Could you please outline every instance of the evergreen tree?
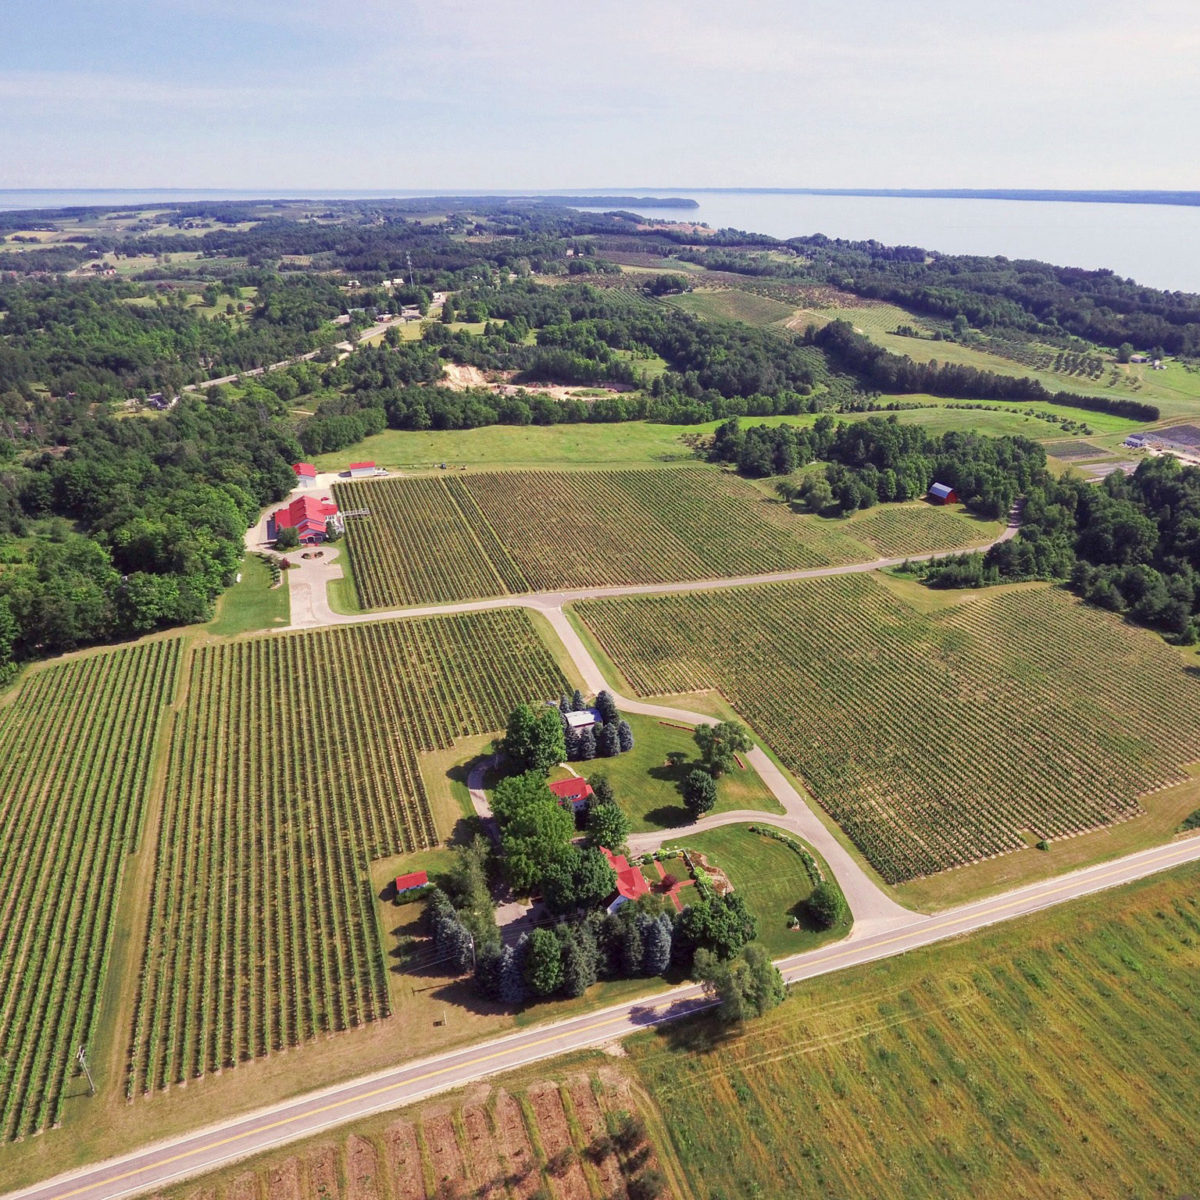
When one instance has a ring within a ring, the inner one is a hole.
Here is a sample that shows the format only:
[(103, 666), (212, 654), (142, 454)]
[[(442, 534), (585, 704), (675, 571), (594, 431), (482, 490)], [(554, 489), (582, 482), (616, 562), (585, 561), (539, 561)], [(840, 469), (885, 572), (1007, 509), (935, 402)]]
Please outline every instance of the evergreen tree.
[(597, 750), (596, 739), (593, 729), (589, 727), (579, 732), (579, 760), (584, 761), (592, 761), (596, 756)]
[(627, 720), (621, 719), (618, 723), (618, 732), (619, 752), (624, 753), (631, 751), (634, 747), (634, 736), (630, 725)]
[(528, 995), (524, 977), (524, 965), (528, 944), (528, 935), (523, 935), (516, 945), (504, 945), (501, 950), (497, 970), (497, 995), (502, 1002), (509, 1005), (517, 1005), (524, 1002)]
[(643, 953), (642, 974), (649, 976), (660, 976), (668, 969), (671, 958), (674, 922), (667, 914), (663, 913), (656, 917), (644, 916), (643, 935)]
[(577, 712), (586, 710), (588, 706), (584, 698), (582, 693), (579, 689), (575, 689), (572, 696), (571, 705), (572, 710)]
[(588, 782), (594, 793), (591, 802), (593, 806), (598, 805), (615, 803), (615, 795), (611, 784), (606, 775), (598, 773), (588, 777)]
[(619, 721), (619, 714), (612, 696), (607, 690), (602, 690), (597, 695), (594, 707), (599, 712), (601, 720), (606, 724)]
[(575, 925), (559, 925), (556, 930), (562, 945), (563, 991), (568, 997), (576, 998), (583, 995), (589, 987), (598, 980), (599, 952), (594, 935), (586, 923)]
[(598, 753), (605, 757), (613, 757), (620, 753), (620, 746), (619, 735), (615, 723), (607, 722), (600, 727), (599, 735), (596, 739)]

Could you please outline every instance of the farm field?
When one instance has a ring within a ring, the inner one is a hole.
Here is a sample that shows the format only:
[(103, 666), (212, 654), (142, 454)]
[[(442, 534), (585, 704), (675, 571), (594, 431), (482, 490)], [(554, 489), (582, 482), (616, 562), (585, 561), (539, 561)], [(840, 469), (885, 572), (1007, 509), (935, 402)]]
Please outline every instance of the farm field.
[[(1092, 394), (1133, 398), (1159, 405), (1165, 418), (1200, 413), (1200, 372), (1169, 359), (1164, 370), (1155, 371), (1147, 364), (1119, 364), (1112, 361), (1111, 352), (1098, 348), (1091, 356), (1061, 356), (1058, 347), (1011, 344), (1012, 357), (983, 347), (895, 335), (893, 330), (903, 323), (928, 334), (933, 327), (928, 320), (891, 304), (867, 306), (809, 311), (800, 315), (794, 327), (802, 329), (810, 321), (820, 324), (840, 318), (851, 322), (856, 328), (893, 353), (905, 355), (918, 362), (934, 360), (1038, 379), (1051, 390), (1066, 389)], [(1085, 417), (1094, 428), (1108, 430), (1114, 418), (1096, 412)], [(1083, 370), (1083, 358), (1104, 359), (1099, 372)]]
[(576, 611), (640, 696), (717, 688), (811, 792), (888, 882), (895, 883), (1139, 816), (1139, 795), (1186, 780), (1184, 765), (1200, 758), (1200, 680), (1162, 640), (1048, 587), (997, 590), (942, 610), (920, 612), (870, 576), (849, 575), (740, 590), (581, 602)]
[(129, 1055), (128, 1095), (150, 1092), (388, 1015), (388, 989), (368, 871), (370, 859), (431, 846), (440, 836), (418, 767), (418, 754), (449, 746), (453, 739), (503, 728), (509, 710), (521, 700), (562, 694), (568, 683), (524, 613), (508, 610), (411, 622), (387, 622), (202, 646), (193, 655), (187, 702), (173, 737), (147, 937)]
[(856, 514), (845, 527), (850, 536), (865, 540), (884, 557), (927, 554), (943, 550), (962, 548), (994, 541), (1004, 529), (1001, 523), (981, 520), (970, 516), (963, 507), (938, 507), (922, 501), (912, 504), (892, 504), (880, 505)]
[(863, 558), (863, 547), (847, 539), (833, 523), (801, 523), (783, 503), (729, 473), (698, 467), (604, 472), (537, 472), (469, 474), (446, 478), (390, 479), (355, 486), (354, 502), (371, 507), (371, 517), (349, 522), (348, 538), (360, 603), (369, 608), (463, 600), (483, 595), (608, 585), (655, 583), (820, 566)]
[(73, 1085), (75, 1051), (82, 1045), (94, 1050), (99, 1004), (116, 925), (116, 911), (129, 856), (139, 848), (160, 728), (174, 696), (181, 640), (150, 641), (135, 648), (85, 656), (31, 673), (0, 714), (0, 865), (5, 883), (0, 929), (0, 1061), (5, 1069), (0, 1134), (5, 1140), (34, 1133), (58, 1122), (65, 1089)]
[(1191, 1149), (1200, 1112), (1192, 1065), (1200, 1048), (1200, 906), (1195, 867), (1108, 893), (990, 931), (796, 986), (785, 1003), (740, 1036), (718, 1039), (708, 1024), (697, 1022), (663, 1034), (641, 1033), (626, 1043), (634, 1069), (658, 1108), (688, 1184), (700, 1200), (770, 1197), (1078, 1197), (1183, 1196), (1200, 1188), (1200, 1161)]
[(492, 1200), (564, 1197), (574, 1200), (628, 1200), (631, 1182), (662, 1173), (655, 1145), (663, 1135), (624, 1072), (591, 1054), (567, 1071), (542, 1067), (532, 1079), (528, 1073), (365, 1122), (190, 1182), (164, 1194), (172, 1200), (245, 1200), (265, 1196), (278, 1200), (318, 1197), (327, 1200)]
[(737, 321), (756, 326), (782, 325), (792, 317), (795, 311), (793, 306), (771, 298), (732, 288), (702, 289), (670, 297), (665, 301), (674, 307), (705, 319), (717, 319)]
[[(318, 455), (313, 460), (320, 471), (342, 471), (350, 460), (370, 459), (389, 469), (433, 471), (442, 463), (482, 470), (524, 470), (556, 467), (610, 469), (696, 461), (688, 442), (711, 435), (720, 421), (684, 426), (639, 422), (576, 424), (545, 426), (488, 426), (470, 430), (422, 431), (387, 430), (339, 451)], [(1138, 422), (1055, 406), (1022, 403), (1011, 412), (982, 409), (952, 409), (944, 399), (919, 395), (884, 398), (931, 405), (926, 409), (899, 411), (900, 421), (927, 424), (938, 432), (951, 429), (998, 435), (1019, 433), (1036, 440), (1062, 436), (1056, 425), (1024, 415), (1026, 408), (1101, 426), (1092, 419), (1102, 417), (1104, 430), (1126, 433), (1146, 427)], [(743, 426), (788, 423), (811, 425), (816, 415), (800, 414), (795, 416), (742, 418)], [(844, 414), (846, 420), (866, 419), (874, 413)]]

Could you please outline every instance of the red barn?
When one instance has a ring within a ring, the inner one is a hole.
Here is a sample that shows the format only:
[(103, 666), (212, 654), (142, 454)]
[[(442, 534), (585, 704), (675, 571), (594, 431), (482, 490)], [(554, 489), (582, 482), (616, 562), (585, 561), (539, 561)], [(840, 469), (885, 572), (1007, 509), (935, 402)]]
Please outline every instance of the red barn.
[(931, 502), (942, 504), (952, 504), (958, 502), (958, 497), (953, 488), (948, 485), (936, 482), (931, 485), (928, 495)]
[(296, 528), (301, 543), (310, 544), (321, 542), (326, 538), (330, 521), (337, 521), (338, 507), (331, 499), (302, 496), (274, 512), (268, 522), (268, 540), (274, 540), (281, 529)]
[(564, 806), (568, 804), (572, 809), (576, 809), (585, 804), (593, 794), (593, 789), (583, 777), (574, 777), (569, 779), (548, 784), (549, 789)]
[(397, 876), (395, 880), (395, 890), (397, 895), (424, 886), (428, 883), (427, 871), (417, 871)]

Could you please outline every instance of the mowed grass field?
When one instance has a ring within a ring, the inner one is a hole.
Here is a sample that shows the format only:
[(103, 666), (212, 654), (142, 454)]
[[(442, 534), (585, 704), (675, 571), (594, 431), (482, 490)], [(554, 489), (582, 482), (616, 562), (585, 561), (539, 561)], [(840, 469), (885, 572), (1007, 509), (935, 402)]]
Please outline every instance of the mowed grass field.
[(849, 575), (745, 589), (582, 602), (575, 608), (604, 650), (641, 696), (717, 688), (823, 806), (888, 882), (895, 883), (1139, 816), (1139, 795), (1187, 780), (1184, 765), (1200, 758), (1200, 679), (1163, 640), (1047, 586), (999, 589), (938, 611), (920, 611), (869, 575)]
[[(741, 895), (758, 921), (758, 939), (775, 958), (802, 952), (845, 936), (851, 927), (849, 918), (831, 930), (817, 930), (808, 918), (805, 903), (818, 882), (810, 873), (800, 855), (788, 845), (754, 831), (749, 825), (730, 825), (686, 837), (670, 844), (706, 855), (706, 861), (725, 872), (737, 893)], [(793, 916), (801, 922), (798, 928), (788, 928), (788, 922)], [(819, 869), (828, 877), (828, 868), (820, 863)], [(689, 893), (685, 889), (681, 898), (687, 903)], [(770, 827), (769, 820), (754, 829)]]
[(336, 489), (344, 505), (369, 506), (371, 516), (348, 521), (347, 540), (360, 602), (365, 609), (457, 600), (514, 592), (667, 582), (815, 567), (869, 557), (832, 522), (801, 523), (785, 504), (734, 475), (705, 467), (601, 472), (527, 472), (467, 474), (449, 477), (393, 478)]
[[(700, 765), (699, 753), (691, 731), (647, 716), (623, 714), (629, 722), (635, 738), (634, 750), (611, 758), (598, 758), (589, 763), (575, 764), (577, 771), (586, 776), (605, 775), (612, 784), (618, 802), (629, 818), (632, 832), (638, 833), (687, 824), (693, 820), (692, 815), (684, 805), (680, 786), (689, 772)], [(752, 767), (727, 772), (719, 781), (715, 814), (744, 809), (761, 810), (765, 813), (781, 813), (783, 809)], [(678, 765), (672, 765), (669, 756), (677, 756)]]
[(744, 1197), (1011, 1197), (1016, 1198), (1182, 1196), (1200, 1189), (1200, 1158), (1193, 1152), (1200, 1105), (1194, 1070), (1200, 1042), (1200, 871), (1192, 867), (963, 939), (799, 985), (778, 1010), (727, 1039), (706, 1022), (639, 1035), (626, 1043), (637, 1077), (657, 1105), (693, 1195), (703, 1200), (740, 1200)]
[(177, 639), (151, 641), (135, 648), (85, 656), (32, 672), (0, 712), (0, 865), (5, 883), (0, 909), (0, 1093), (0, 1139), (36, 1133), (60, 1120), (65, 1093), (87, 1089), (75, 1081), (74, 1055), (81, 1045), (95, 1055), (102, 990), (115, 936), (122, 885), (131, 855), (139, 849), (151, 791), (157, 739), (174, 696), (182, 642)]
[(660, 1160), (656, 1147), (664, 1134), (626, 1073), (592, 1055), (570, 1070), (542, 1067), (515, 1077), (355, 1125), (351, 1131), (341, 1130), (166, 1191), (171, 1200), (394, 1200), (552, 1200), (625, 1200), (636, 1193), (637, 1183), (667, 1169), (663, 1197), (682, 1195), (673, 1187), (674, 1171)]
[(128, 1095), (148, 1093), (389, 1014), (387, 979), (368, 867), (372, 859), (430, 846), (451, 830), (439, 827), (419, 773), (418, 756), (464, 737), (502, 729), (509, 712), (519, 702), (557, 696), (570, 689), (566, 678), (524, 612), (508, 610), (409, 622), (379, 623), (201, 646), (193, 656), (186, 702), (172, 741), (149, 920), (129, 1053)]

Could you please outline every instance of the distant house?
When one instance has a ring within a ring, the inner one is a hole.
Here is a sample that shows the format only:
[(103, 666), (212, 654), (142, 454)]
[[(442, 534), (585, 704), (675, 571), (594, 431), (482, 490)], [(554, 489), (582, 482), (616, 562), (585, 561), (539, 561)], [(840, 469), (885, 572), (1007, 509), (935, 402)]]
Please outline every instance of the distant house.
[(395, 890), (397, 895), (428, 885), (427, 871), (417, 871), (397, 876), (395, 880)]
[(268, 519), (268, 540), (274, 541), (282, 529), (296, 528), (300, 543), (313, 544), (324, 541), (328, 535), (330, 525), (340, 531), (340, 520), (336, 503), (330, 499), (310, 496), (302, 496), (274, 512)]
[(297, 485), (301, 487), (309, 487), (316, 486), (317, 480), (317, 471), (314, 465), (309, 463), (301, 462), (294, 464), (293, 469), (297, 479)]
[(1135, 354), (1130, 356), (1129, 363), (1145, 363), (1149, 361), (1149, 356), (1144, 354)]
[(1148, 435), (1141, 433), (1130, 434), (1125, 440), (1123, 444), (1129, 448), (1142, 449), (1146, 447), (1149, 441)]
[(602, 722), (599, 712), (594, 709), (585, 709), (580, 711), (574, 711), (564, 714), (568, 731), (577, 732), (593, 727)]
[(929, 487), (928, 497), (932, 502), (940, 504), (952, 504), (958, 502), (958, 497), (954, 489), (947, 485), (935, 482)]
[(348, 470), (349, 477), (352, 479), (369, 477), (374, 476), (377, 472), (376, 464), (372, 461), (365, 461), (350, 464)]
[(616, 890), (605, 903), (606, 911), (610, 914), (614, 913), (625, 904), (650, 893), (650, 886), (638, 866), (631, 866), (625, 856), (613, 854), (608, 848), (600, 847), (603, 853), (616, 874)]
[(565, 808), (568, 804), (574, 811), (585, 806), (593, 794), (593, 790), (587, 780), (581, 777), (575, 777), (568, 779), (548, 784), (550, 790)]

